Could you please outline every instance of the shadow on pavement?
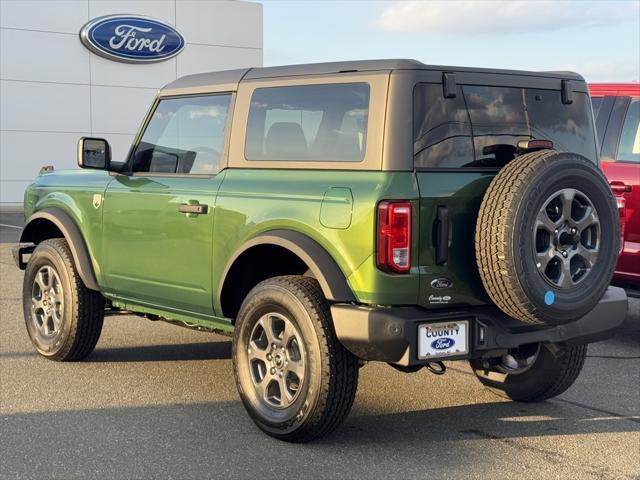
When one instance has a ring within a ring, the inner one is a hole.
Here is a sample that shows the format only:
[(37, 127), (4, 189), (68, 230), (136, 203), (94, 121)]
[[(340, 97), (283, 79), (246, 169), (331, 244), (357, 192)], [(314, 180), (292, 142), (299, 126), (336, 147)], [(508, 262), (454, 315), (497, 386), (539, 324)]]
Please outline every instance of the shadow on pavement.
[[(208, 472), (217, 476), (232, 472), (237, 476), (270, 478), (272, 474), (331, 478), (342, 475), (361, 476), (366, 470), (345, 470), (347, 462), (357, 456), (361, 469), (376, 464), (380, 474), (392, 475), (401, 468), (421, 468), (432, 458), (454, 478), (460, 478), (488, 460), (480, 440), (492, 440), (495, 450), (490, 461), (495, 462), (503, 455), (513, 455), (513, 447), (544, 458), (546, 462), (563, 464), (566, 453), (545, 443), (527, 442), (525, 438), (639, 431), (640, 425), (625, 418), (594, 416), (592, 412), (557, 402), (528, 405), (505, 402), (468, 405), (377, 415), (353, 414), (336, 434), (313, 444), (293, 446), (268, 438), (252, 425), (239, 401), (213, 403), (10, 414), (3, 416), (1, 445), (7, 474), (18, 475), (44, 473), (50, 478), (74, 472), (83, 472), (82, 477), (136, 478), (142, 475), (149, 478), (156, 476), (186, 478)], [(596, 475), (601, 474), (598, 459), (581, 464), (576, 479), (583, 472)], [(297, 454), (288, 456), (285, 463), (279, 452), (293, 448)], [(447, 456), (464, 447), (464, 462), (459, 461), (459, 455)], [(144, 471), (137, 470), (141, 453), (145, 459)], [(33, 462), (32, 452), (37, 452), (38, 459), (55, 459)], [(313, 471), (316, 464), (324, 464), (322, 471)]]
[[(198, 360), (226, 360), (231, 358), (231, 341), (223, 341), (219, 342), (210, 342), (179, 344), (153, 345), (138, 346), (132, 347), (102, 348), (98, 347), (83, 363), (107, 363), (130, 362), (164, 362)], [(39, 355), (35, 351), (5, 352), (0, 353), (0, 358), (35, 357)]]

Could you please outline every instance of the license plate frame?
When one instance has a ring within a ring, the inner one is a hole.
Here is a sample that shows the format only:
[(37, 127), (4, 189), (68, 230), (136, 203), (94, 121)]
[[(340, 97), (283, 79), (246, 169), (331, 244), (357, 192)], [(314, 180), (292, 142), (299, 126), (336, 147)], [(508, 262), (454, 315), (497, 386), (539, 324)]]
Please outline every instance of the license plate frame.
[[(452, 320), (444, 322), (422, 323), (418, 325), (418, 344), (417, 346), (418, 358), (422, 360), (428, 360), (452, 357), (467, 357), (469, 354), (469, 346), (470, 322), (467, 318), (458, 320)], [(436, 348), (435, 345), (437, 341), (444, 347)], [(453, 342), (449, 348), (444, 345), (450, 341)], [(431, 334), (427, 336), (427, 331)]]

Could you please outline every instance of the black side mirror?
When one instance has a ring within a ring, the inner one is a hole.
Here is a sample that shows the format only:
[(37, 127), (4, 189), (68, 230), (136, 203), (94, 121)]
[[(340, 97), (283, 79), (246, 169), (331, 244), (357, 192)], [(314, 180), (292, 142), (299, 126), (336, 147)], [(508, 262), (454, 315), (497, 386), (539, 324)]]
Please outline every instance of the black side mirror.
[(78, 144), (78, 154), (77, 163), (80, 168), (87, 168), (109, 170), (111, 159), (111, 149), (109, 144), (104, 138), (80, 137)]

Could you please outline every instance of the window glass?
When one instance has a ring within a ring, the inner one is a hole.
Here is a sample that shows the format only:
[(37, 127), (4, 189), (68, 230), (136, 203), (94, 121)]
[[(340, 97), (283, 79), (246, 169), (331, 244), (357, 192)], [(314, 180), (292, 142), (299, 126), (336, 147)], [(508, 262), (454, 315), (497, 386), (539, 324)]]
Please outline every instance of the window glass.
[(589, 96), (584, 93), (574, 92), (574, 101), (570, 104), (562, 104), (560, 91), (535, 89), (504, 87), (462, 86), (472, 124), (476, 157), (475, 164), (479, 166), (502, 166), (515, 157), (517, 141), (533, 138), (553, 141), (556, 150), (580, 154), (592, 160), (597, 159)]
[(366, 143), (369, 102), (369, 84), (334, 84), (263, 88), (256, 89), (252, 95), (246, 137), (245, 155), (248, 160), (342, 161), (347, 162), (358, 162), (364, 159)]
[(597, 118), (598, 114), (603, 102), (603, 97), (591, 97), (593, 112), (594, 119), (595, 118)]
[(621, 135), (617, 156), (617, 161), (628, 162), (635, 162), (640, 163), (640, 100), (632, 100), (627, 112)]
[(414, 150), (416, 167), (501, 167), (516, 157), (518, 141), (533, 138), (551, 140), (557, 150), (577, 153), (596, 161), (596, 147), (589, 95), (575, 91), (573, 104), (562, 104), (560, 91), (509, 87), (477, 86), (458, 86), (456, 98), (444, 99), (441, 84), (419, 84), (414, 91)]
[(217, 174), (224, 138), (224, 134), (231, 94), (210, 96), (186, 97), (161, 100), (153, 114), (134, 155), (133, 172), (209, 174)]
[(460, 87), (458, 87), (456, 98), (450, 99), (444, 98), (442, 84), (418, 84), (414, 90), (414, 160), (416, 168), (430, 168), (439, 167), (444, 168), (459, 167), (474, 161), (474, 156), (471, 125)]

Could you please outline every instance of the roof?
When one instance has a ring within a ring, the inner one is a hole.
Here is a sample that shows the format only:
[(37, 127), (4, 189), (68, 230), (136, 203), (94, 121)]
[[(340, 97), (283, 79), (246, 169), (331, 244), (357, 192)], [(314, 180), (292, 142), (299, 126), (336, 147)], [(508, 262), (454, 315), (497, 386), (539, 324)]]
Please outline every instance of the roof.
[(191, 94), (200, 89), (204, 92), (207, 88), (225, 86), (235, 90), (239, 82), (244, 79), (255, 79), (353, 72), (405, 70), (431, 70), (455, 72), (470, 72), (504, 74), (516, 74), (530, 76), (564, 78), (583, 81), (581, 76), (573, 72), (536, 72), (512, 70), (447, 66), (427, 65), (416, 60), (408, 59), (386, 59), (384, 60), (366, 60), (335, 62), (252, 68), (196, 74), (182, 77), (166, 85), (161, 91), (163, 95), (170, 95), (183, 93), (188, 89)]
[(588, 85), (591, 96), (636, 96), (640, 97), (640, 83), (593, 83)]

